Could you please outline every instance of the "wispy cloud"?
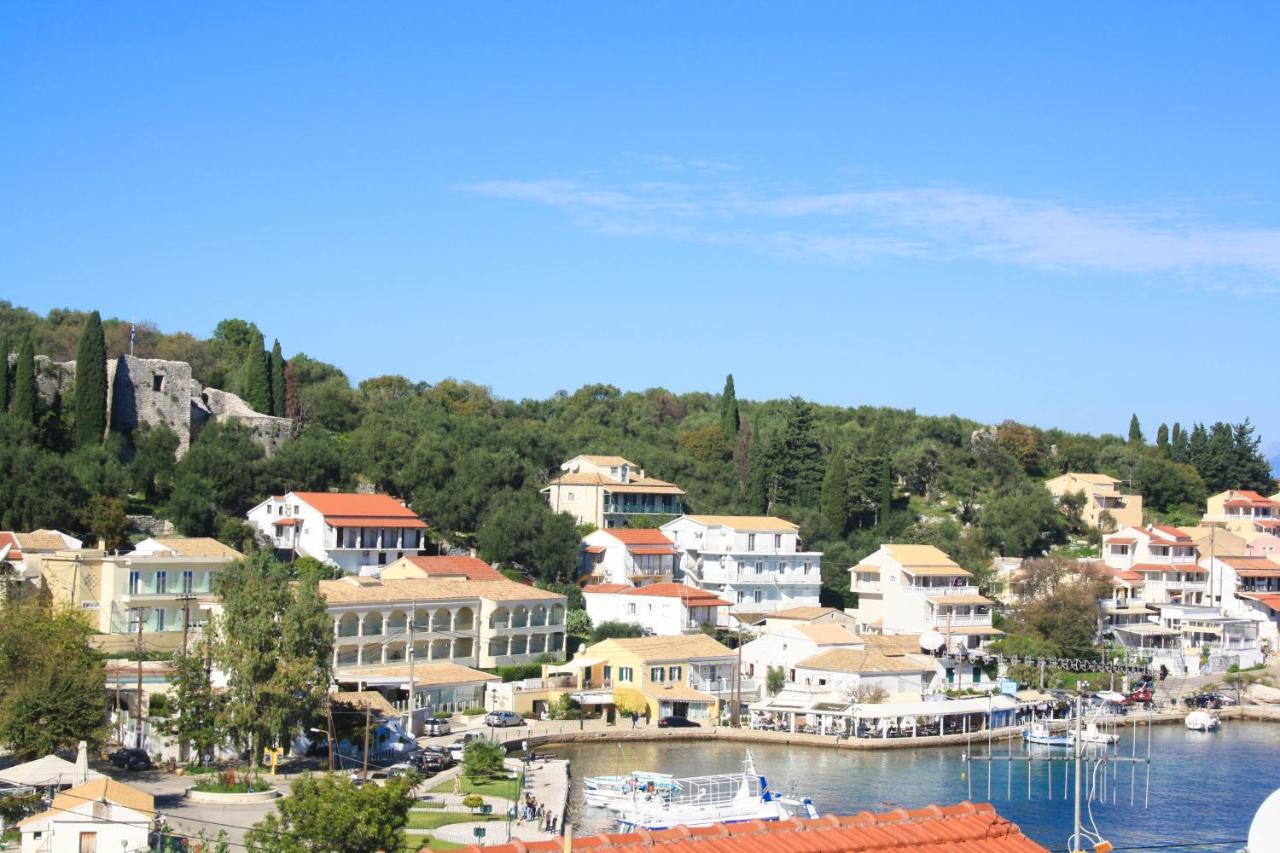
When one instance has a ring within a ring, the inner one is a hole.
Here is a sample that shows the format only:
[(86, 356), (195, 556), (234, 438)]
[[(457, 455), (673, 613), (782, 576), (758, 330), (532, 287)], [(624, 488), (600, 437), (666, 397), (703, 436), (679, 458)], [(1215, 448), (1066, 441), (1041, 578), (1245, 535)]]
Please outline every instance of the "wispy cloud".
[(1131, 209), (1081, 205), (942, 187), (847, 189), (834, 192), (767, 191), (730, 184), (709, 185), (669, 182), (604, 183), (573, 180), (500, 180), (466, 185), (463, 190), (490, 197), (535, 203), (570, 214), (580, 225), (609, 235), (661, 237), (749, 248), (779, 255), (851, 264), (881, 258), (975, 259), (1066, 273), (1097, 272), (1176, 276), (1189, 285), (1246, 296), (1273, 293), (1280, 284), (1280, 228), (1230, 226), (1208, 222), (1183, 206), (1150, 206)]

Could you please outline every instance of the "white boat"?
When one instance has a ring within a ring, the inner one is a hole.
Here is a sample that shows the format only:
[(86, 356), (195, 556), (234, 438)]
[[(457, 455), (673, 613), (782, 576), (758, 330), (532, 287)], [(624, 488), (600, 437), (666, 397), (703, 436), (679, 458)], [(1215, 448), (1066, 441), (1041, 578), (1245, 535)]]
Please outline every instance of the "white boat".
[[(1080, 743), (1091, 744), (1113, 744), (1119, 742), (1119, 737), (1117, 734), (1104, 732), (1099, 729), (1096, 722), (1090, 721), (1079, 735)], [(1073, 731), (1072, 735), (1073, 739), (1075, 735)]]
[(1188, 730), (1205, 732), (1215, 730), (1220, 726), (1220, 720), (1216, 715), (1204, 710), (1194, 710), (1186, 716), (1184, 723)]
[(672, 775), (642, 771), (636, 771), (629, 774), (588, 777), (584, 780), (584, 804), (590, 807), (616, 809), (620, 808), (631, 802), (633, 795), (638, 792), (642, 794), (669, 794), (679, 788)]
[(768, 821), (784, 820), (794, 816), (817, 818), (818, 814), (810, 798), (789, 797), (772, 791), (765, 776), (756, 774), (752, 758), (748, 751), (743, 772), (674, 779), (669, 793), (635, 791), (626, 805), (618, 809), (617, 826), (621, 832), (670, 828), (675, 826), (700, 827), (716, 824), (759, 820)]
[(1034, 722), (1027, 728), (1023, 730), (1022, 734), (1025, 741), (1030, 744), (1059, 747), (1071, 747), (1074, 743), (1074, 737), (1069, 734), (1054, 734), (1050, 729), (1047, 723), (1041, 722)]

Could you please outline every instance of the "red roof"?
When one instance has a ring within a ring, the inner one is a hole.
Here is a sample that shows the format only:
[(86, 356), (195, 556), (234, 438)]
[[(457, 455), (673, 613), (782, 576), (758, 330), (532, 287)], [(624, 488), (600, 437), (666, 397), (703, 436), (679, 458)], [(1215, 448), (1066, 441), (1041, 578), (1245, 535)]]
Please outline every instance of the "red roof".
[(628, 551), (633, 554), (642, 555), (671, 555), (675, 554), (673, 546), (628, 546)]
[(1235, 593), (1238, 597), (1255, 601), (1263, 605), (1274, 612), (1280, 611), (1280, 594), (1263, 594)]
[(629, 545), (658, 545), (673, 546), (674, 542), (657, 529), (617, 528), (611, 528), (604, 531), (620, 542)]
[(323, 515), (327, 523), (334, 526), (400, 527), (423, 528), (427, 526), (415, 513), (400, 501), (387, 495), (376, 494), (310, 492), (293, 492), (293, 496), (308, 504)]
[(1186, 540), (1190, 544), (1190, 535), (1175, 527), (1167, 525), (1155, 524), (1152, 528), (1176, 540)]
[(686, 606), (709, 607), (732, 606), (730, 602), (724, 600), (707, 591), (674, 582), (660, 582), (639, 587), (622, 584), (593, 584), (583, 588), (583, 593), (639, 595), (661, 597), (679, 597)]
[(296, 526), (298, 522), (297, 517), (288, 517), (274, 520), (273, 525), (278, 527), (289, 526)]
[(1266, 519), (1257, 519), (1254, 521), (1255, 527), (1265, 530), (1280, 530), (1280, 520)]
[(0, 532), (0, 549), (3, 549), (6, 545), (10, 546), (10, 550), (5, 560), (14, 561), (23, 560), (24, 557), (15, 536), (12, 532)]
[(1179, 563), (1175, 564), (1136, 564), (1132, 567), (1132, 571), (1139, 572), (1175, 572), (1198, 573), (1206, 573), (1208, 570), (1194, 563)]
[(468, 580), (478, 581), (487, 580), (506, 580), (503, 574), (478, 558), (467, 556), (409, 556), (407, 560), (430, 576), (463, 575)]
[(1121, 544), (1125, 545), (1136, 544), (1136, 539), (1131, 537), (1106, 537), (1105, 540), (1107, 544)]
[[(893, 853), (1048, 853), (1044, 847), (1023, 835), (1018, 826), (998, 815), (990, 804), (964, 803), (944, 807), (934, 806), (913, 810), (900, 809), (888, 812), (777, 821), (753, 821), (696, 828), (678, 826), (670, 829), (578, 837), (571, 841), (573, 851), (609, 851), (613, 853), (872, 853), (880, 850)], [(470, 846), (462, 848), (470, 853), (557, 853), (565, 848), (563, 838), (540, 841), (524, 841), (486, 847)]]
[(616, 593), (624, 591), (633, 591), (634, 588), (625, 584), (613, 584), (604, 583), (600, 584), (590, 584), (582, 588), (582, 593), (594, 593), (605, 594)]

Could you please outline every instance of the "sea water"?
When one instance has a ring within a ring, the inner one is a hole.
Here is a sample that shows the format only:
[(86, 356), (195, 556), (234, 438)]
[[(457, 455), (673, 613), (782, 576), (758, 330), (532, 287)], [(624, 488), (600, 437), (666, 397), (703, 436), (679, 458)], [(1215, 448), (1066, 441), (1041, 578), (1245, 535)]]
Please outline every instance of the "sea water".
[[(1178, 843), (1186, 850), (1234, 851), (1241, 848), (1256, 808), (1280, 783), (1280, 725), (1228, 720), (1218, 732), (1199, 733), (1171, 724), (1150, 727), (1150, 781), (1147, 785), (1147, 766), (1117, 763), (1106, 768), (1106, 803), (1096, 799), (1083, 818), (1086, 827), (1093, 825), (1118, 848)], [(850, 814), (971, 801), (993, 803), (997, 811), (1051, 851), (1065, 851), (1072, 828), (1072, 784), (1065, 761), (1031, 763), (1029, 795), (1027, 762), (965, 763), (963, 747), (861, 750), (766, 744), (751, 744), (757, 770), (767, 776), (773, 788), (810, 796), (821, 814)], [(740, 771), (747, 744), (720, 741), (622, 742), (615, 744), (564, 744), (546, 749), (571, 761), (571, 813), (578, 835), (612, 829), (610, 813), (582, 806), (580, 780), (587, 776), (646, 770), (689, 776)], [(993, 753), (1027, 755), (1026, 745), (995, 743)], [(1137, 729), (1139, 758), (1147, 756), (1148, 728)], [(1067, 756), (1071, 750), (1033, 747), (1036, 755)], [(1127, 728), (1116, 754), (1133, 755)], [(987, 754), (987, 741), (974, 738), (973, 754)], [(1100, 796), (1103, 783), (1100, 770), (1096, 777)]]

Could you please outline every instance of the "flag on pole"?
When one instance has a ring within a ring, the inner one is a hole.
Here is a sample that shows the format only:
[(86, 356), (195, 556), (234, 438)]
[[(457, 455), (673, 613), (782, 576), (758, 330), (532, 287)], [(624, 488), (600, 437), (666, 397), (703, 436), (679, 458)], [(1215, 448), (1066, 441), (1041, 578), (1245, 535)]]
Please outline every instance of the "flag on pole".
[(131, 321), (130, 334), (130, 355), (133, 355), (135, 342), (136, 342), (136, 324)]

